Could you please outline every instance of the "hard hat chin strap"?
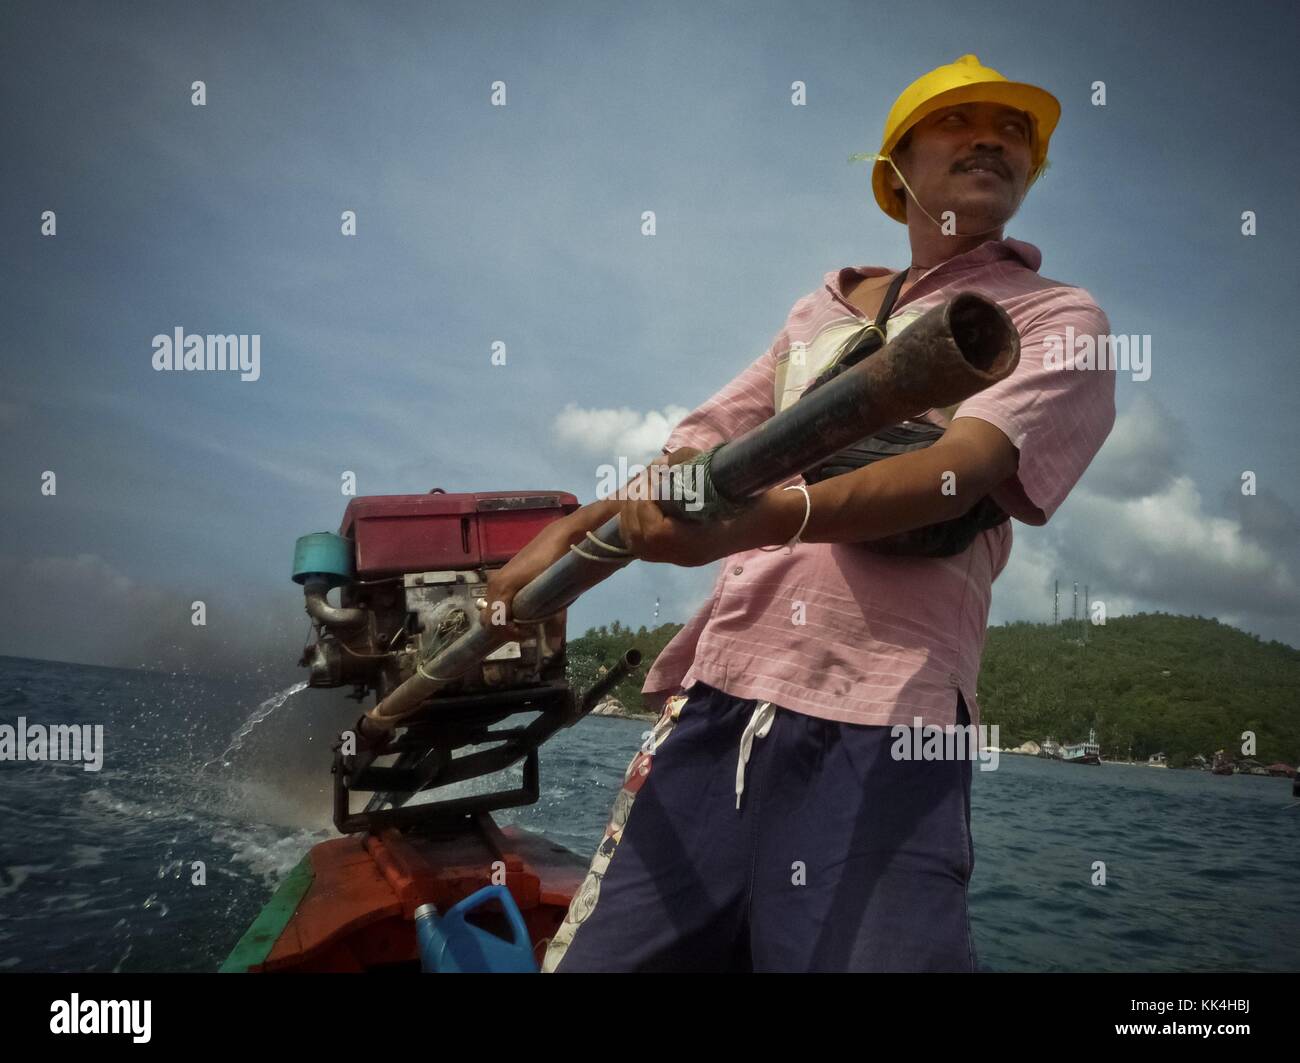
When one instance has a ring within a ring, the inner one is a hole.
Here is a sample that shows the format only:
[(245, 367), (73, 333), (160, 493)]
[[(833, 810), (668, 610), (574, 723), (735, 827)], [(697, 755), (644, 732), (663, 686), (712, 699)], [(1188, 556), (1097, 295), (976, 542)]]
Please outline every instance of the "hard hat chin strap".
[[(898, 177), (905, 190), (925, 216), (938, 228), (942, 230), (944, 226), (928, 212), (908, 184), (905, 178), (890, 156), (876, 153), (858, 153), (850, 157), (850, 161), (862, 159), (868, 159), (887, 163)], [(1002, 228), (1003, 222), (992, 227), (975, 233), (965, 234), (958, 232), (954, 229), (951, 235), (962, 237), (971, 237), (995, 231)]]

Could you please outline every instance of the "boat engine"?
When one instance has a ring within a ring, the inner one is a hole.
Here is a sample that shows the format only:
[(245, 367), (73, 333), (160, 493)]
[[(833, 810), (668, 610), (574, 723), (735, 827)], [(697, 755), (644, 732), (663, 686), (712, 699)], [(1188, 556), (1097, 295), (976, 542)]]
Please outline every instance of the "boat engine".
[[(353, 686), (356, 701), (375, 691), (380, 699), (415, 672), (416, 662), (434, 647), (452, 641), (470, 626), (486, 587), (489, 571), (504, 564), (547, 524), (579, 506), (572, 494), (499, 492), (450, 494), (437, 489), (426, 495), (355, 497), (348, 505), (339, 534), (317, 533), (300, 538), (295, 551), (294, 580), (302, 584), (316, 636), (299, 663), (309, 668), (309, 685), (319, 687)], [(466, 693), (537, 684), (563, 675), (564, 623), (562, 616), (539, 628), (536, 637), (500, 647), (478, 668), (458, 681), (451, 692)], [(341, 605), (331, 606), (326, 595), (338, 586)]]
[[(490, 571), (503, 565), (548, 524), (579, 507), (573, 494), (539, 491), (450, 494), (436, 488), (428, 494), (360, 497), (349, 501), (339, 533), (319, 532), (300, 537), (295, 547), (293, 579), (302, 586), (314, 633), (300, 660), (313, 687), (353, 686), (352, 698), (363, 702), (373, 693), (377, 703), (414, 674), (418, 667), (475, 625)], [(344, 833), (458, 818), (537, 799), (537, 747), (561, 727), (574, 723), (641, 660), (633, 649), (580, 698), (574, 695), (565, 675), (565, 613), (536, 625), (534, 636), (500, 646), (481, 663), (441, 689), (393, 735), (374, 748), (357, 749), (357, 731), (342, 735), (335, 755), (335, 824)], [(414, 794), (504, 770), (523, 760), (523, 787), (403, 807)], [(521, 713), (536, 714), (528, 725), (493, 731), (491, 725)], [(348, 794), (357, 789), (374, 793), (363, 813), (353, 813)], [(327, 597), (337, 587), (338, 606)]]

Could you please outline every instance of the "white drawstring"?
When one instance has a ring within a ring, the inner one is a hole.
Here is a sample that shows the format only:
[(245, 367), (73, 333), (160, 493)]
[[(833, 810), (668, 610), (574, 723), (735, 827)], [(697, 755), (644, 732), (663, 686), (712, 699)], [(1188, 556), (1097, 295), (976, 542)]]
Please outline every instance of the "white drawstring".
[(750, 755), (755, 737), (764, 738), (769, 731), (775, 718), (775, 707), (769, 702), (764, 701), (758, 704), (741, 737), (739, 756), (736, 778), (736, 809), (740, 808), (741, 798), (744, 788), (744, 778), (746, 765)]

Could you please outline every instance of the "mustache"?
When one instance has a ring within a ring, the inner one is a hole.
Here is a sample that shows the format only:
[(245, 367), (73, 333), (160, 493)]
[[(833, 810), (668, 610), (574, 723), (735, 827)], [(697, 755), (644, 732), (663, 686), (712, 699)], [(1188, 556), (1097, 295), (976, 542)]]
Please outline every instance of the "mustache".
[(1009, 166), (999, 156), (987, 154), (972, 156), (953, 165), (952, 172), (964, 172), (969, 169), (978, 167), (995, 172), (1005, 179), (1010, 180), (1011, 174)]

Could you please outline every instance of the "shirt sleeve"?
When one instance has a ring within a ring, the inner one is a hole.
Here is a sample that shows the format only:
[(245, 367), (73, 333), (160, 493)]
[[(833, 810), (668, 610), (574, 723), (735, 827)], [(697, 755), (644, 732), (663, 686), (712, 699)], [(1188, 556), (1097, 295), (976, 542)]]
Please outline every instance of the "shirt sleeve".
[(722, 442), (734, 439), (774, 416), (775, 352), (785, 332), (783, 328), (769, 349), (720, 390), (678, 423), (663, 446), (663, 453), (667, 454), (683, 446), (705, 451)]
[(961, 403), (952, 417), (976, 417), (997, 426), (1020, 451), (1017, 475), (992, 492), (994, 498), (1010, 515), (1030, 525), (1044, 525), (1074, 487), (1111, 431), (1115, 418), (1115, 373), (1112, 359), (1094, 355), (1090, 362), (1105, 368), (1075, 368), (1070, 349), (1084, 351), (1090, 341), (1094, 352), (1109, 350), (1098, 338), (1110, 336), (1109, 320), (1087, 291), (1077, 288), (1062, 288), (1031, 322), (1022, 326), (1019, 365), (1007, 378)]

